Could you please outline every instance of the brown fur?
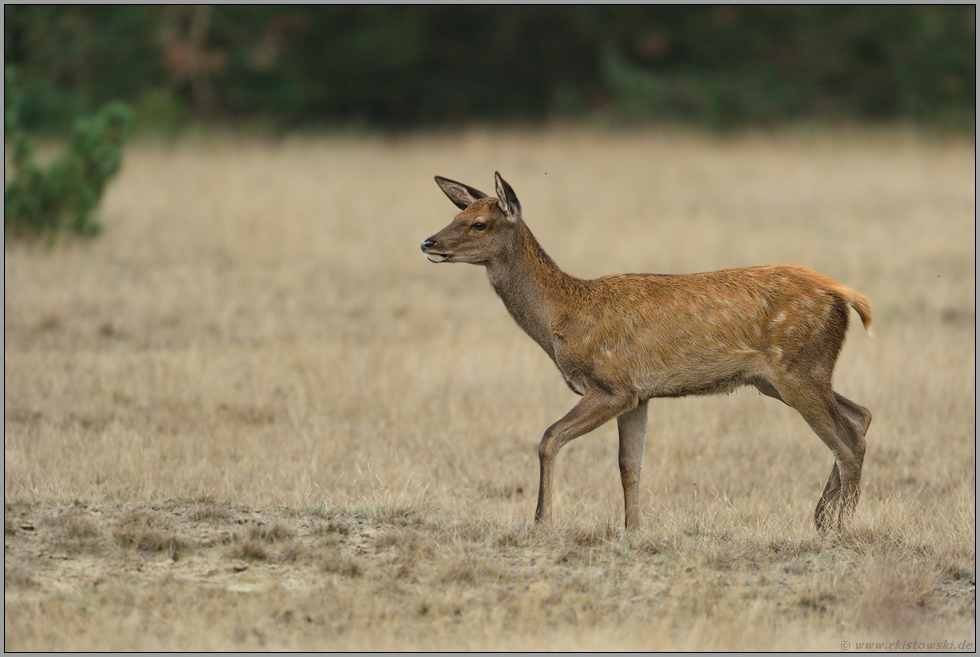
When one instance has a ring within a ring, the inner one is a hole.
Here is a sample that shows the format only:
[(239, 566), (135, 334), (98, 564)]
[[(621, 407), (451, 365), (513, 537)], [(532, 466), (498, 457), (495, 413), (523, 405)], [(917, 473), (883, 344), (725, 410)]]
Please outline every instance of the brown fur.
[(857, 503), (870, 411), (832, 391), (831, 376), (848, 328), (848, 308), (855, 308), (869, 334), (872, 317), (868, 299), (821, 273), (793, 265), (764, 266), (685, 275), (623, 274), (585, 281), (563, 273), (539, 245), (521, 218), (520, 204), (511, 187), (496, 174), (497, 199), (468, 186), (437, 177), (436, 182), (457, 206), (464, 208), (447, 227), (424, 242), (421, 248), (432, 261), (467, 262), (486, 266), (490, 282), (515, 320), (553, 359), (571, 389), (584, 397), (570, 412), (546, 431), (539, 447), (541, 474), (536, 520), (545, 521), (551, 516), (551, 491), (555, 456), (564, 444), (618, 417), (621, 471), (628, 529), (639, 525), (638, 484), (645, 440), (647, 402), (650, 398), (725, 393), (748, 384), (798, 410), (835, 456), (835, 464), (814, 515), (818, 528), (840, 527)]

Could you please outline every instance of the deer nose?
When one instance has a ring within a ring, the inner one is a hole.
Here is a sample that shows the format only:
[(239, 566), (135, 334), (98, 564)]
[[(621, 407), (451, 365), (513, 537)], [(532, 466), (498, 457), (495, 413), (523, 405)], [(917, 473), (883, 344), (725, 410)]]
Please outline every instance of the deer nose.
[(432, 247), (436, 244), (436, 240), (428, 239), (422, 242), (421, 247), (422, 252), (426, 252)]

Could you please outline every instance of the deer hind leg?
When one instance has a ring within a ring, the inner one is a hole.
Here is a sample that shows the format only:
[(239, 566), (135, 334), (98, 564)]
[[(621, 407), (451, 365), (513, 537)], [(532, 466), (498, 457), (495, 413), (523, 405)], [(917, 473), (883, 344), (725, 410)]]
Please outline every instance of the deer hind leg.
[[(838, 393), (834, 392), (834, 399), (843, 415), (854, 424), (860, 435), (865, 436), (872, 420), (872, 414), (868, 409), (844, 397)], [(759, 392), (782, 402), (786, 403), (775, 387), (767, 379), (759, 377), (751, 382)]]
[[(843, 426), (838, 428), (834, 433), (842, 438), (851, 454), (860, 455), (857, 459), (856, 474), (848, 480), (847, 493), (842, 499), (842, 480), (836, 452), (832, 445), (834, 441), (828, 442), (808, 418), (807, 421), (835, 454), (835, 461), (815, 513), (815, 522), (821, 530), (828, 528), (829, 519), (835, 510), (839, 510), (837, 523), (839, 528), (845, 516), (852, 512), (858, 501), (861, 466), (865, 449), (864, 439), (872, 419), (872, 414), (868, 409), (844, 397), (838, 393), (832, 392), (834, 404), (838, 412), (834, 418), (835, 427), (842, 421)], [(773, 385), (767, 379), (760, 379), (752, 382), (760, 392), (790, 405)]]
[(779, 385), (775, 387), (781, 399), (798, 411), (814, 431), (834, 454), (835, 462), (814, 514), (814, 520), (818, 530), (825, 531), (832, 528), (841, 528), (846, 518), (852, 514), (857, 505), (860, 493), (860, 482), (866, 443), (864, 437), (871, 419), (869, 411), (832, 391), (829, 384), (811, 380), (793, 385)]
[(845, 425), (843, 434), (853, 454), (858, 455), (858, 468), (852, 495), (842, 483), (840, 469), (837, 461), (833, 464), (830, 476), (815, 513), (815, 522), (819, 528), (824, 529), (828, 527), (822, 520), (832, 513), (835, 507), (840, 508), (836, 527), (840, 528), (846, 516), (852, 513), (857, 504), (859, 497), (860, 472), (866, 445), (865, 437), (872, 419), (872, 414), (868, 409), (834, 392), (833, 397)]
[(540, 477), (538, 502), (535, 517), (536, 522), (550, 522), (553, 478), (555, 458), (561, 447), (572, 440), (593, 430), (622, 413), (634, 407), (636, 400), (625, 400), (609, 395), (593, 393), (589, 392), (562, 418), (547, 429), (539, 445)]
[[(870, 410), (846, 398), (838, 393), (834, 392), (834, 399), (839, 409), (846, 419), (853, 424), (862, 437), (866, 435), (872, 419), (872, 414)], [(786, 403), (775, 387), (767, 379), (759, 378), (752, 383), (761, 393)]]
[(647, 423), (647, 402), (643, 401), (635, 408), (618, 416), (617, 421), (619, 433), (619, 465), (624, 493), (625, 513), (625, 529), (638, 529), (640, 524), (639, 503), (639, 483), (646, 437)]
[(842, 488), (840, 470), (836, 458), (824, 490), (814, 512), (814, 522), (819, 531), (824, 532), (832, 526), (835, 511), (838, 511), (837, 520), (837, 530), (841, 527), (843, 522), (842, 497)]
[(869, 427), (872, 420), (872, 414), (868, 409), (834, 392), (834, 398), (839, 408), (845, 417), (851, 422), (862, 437), (866, 436)]

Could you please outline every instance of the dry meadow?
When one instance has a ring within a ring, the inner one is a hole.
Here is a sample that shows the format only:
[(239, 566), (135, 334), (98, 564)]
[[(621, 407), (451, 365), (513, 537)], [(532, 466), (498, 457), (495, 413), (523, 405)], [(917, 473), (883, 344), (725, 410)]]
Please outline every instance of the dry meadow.
[[(947, 138), (904, 130), (792, 130), (725, 137), (672, 131), (603, 132), (556, 128), (540, 132), (471, 132), (398, 138), (292, 137), (280, 141), (214, 136), (132, 146), (100, 209), (106, 232), (93, 241), (4, 245), (5, 650), (817, 650), (864, 649), (864, 642), (930, 642), (974, 649), (976, 557), (975, 145), (971, 138)], [(554, 524), (534, 528), (538, 440), (577, 401), (545, 354), (512, 322), (478, 266), (429, 264), (418, 247), (457, 211), (432, 182), (436, 173), (491, 191), (496, 169), (516, 188), (530, 229), (563, 269), (582, 278), (622, 272), (682, 273), (760, 264), (795, 263), (829, 274), (872, 299), (875, 339), (865, 336), (855, 315), (835, 376), (835, 389), (872, 410), (861, 505), (846, 532), (821, 537), (811, 517), (833, 457), (795, 411), (748, 388), (727, 396), (652, 401), (641, 488), (643, 530), (624, 534), (615, 422), (569, 444), (557, 458)]]

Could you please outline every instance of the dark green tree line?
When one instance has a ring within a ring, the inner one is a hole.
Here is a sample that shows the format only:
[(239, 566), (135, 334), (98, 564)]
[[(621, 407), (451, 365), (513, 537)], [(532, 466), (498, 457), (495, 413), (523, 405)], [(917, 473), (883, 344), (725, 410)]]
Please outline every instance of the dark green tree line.
[(528, 121), (600, 115), (634, 121), (679, 120), (709, 125), (767, 124), (797, 119), (908, 120), (973, 129), (975, 112), (975, 6), (390, 6), (66, 6), (6, 5), (5, 10), (5, 65), (16, 65), (24, 85), (23, 122), (32, 127), (68, 126), (74, 116), (92, 112), (109, 100), (125, 100), (135, 107), (138, 121), (178, 127), (187, 119), (259, 121), (280, 127), (355, 122), (386, 128), (409, 128), (482, 121)]

